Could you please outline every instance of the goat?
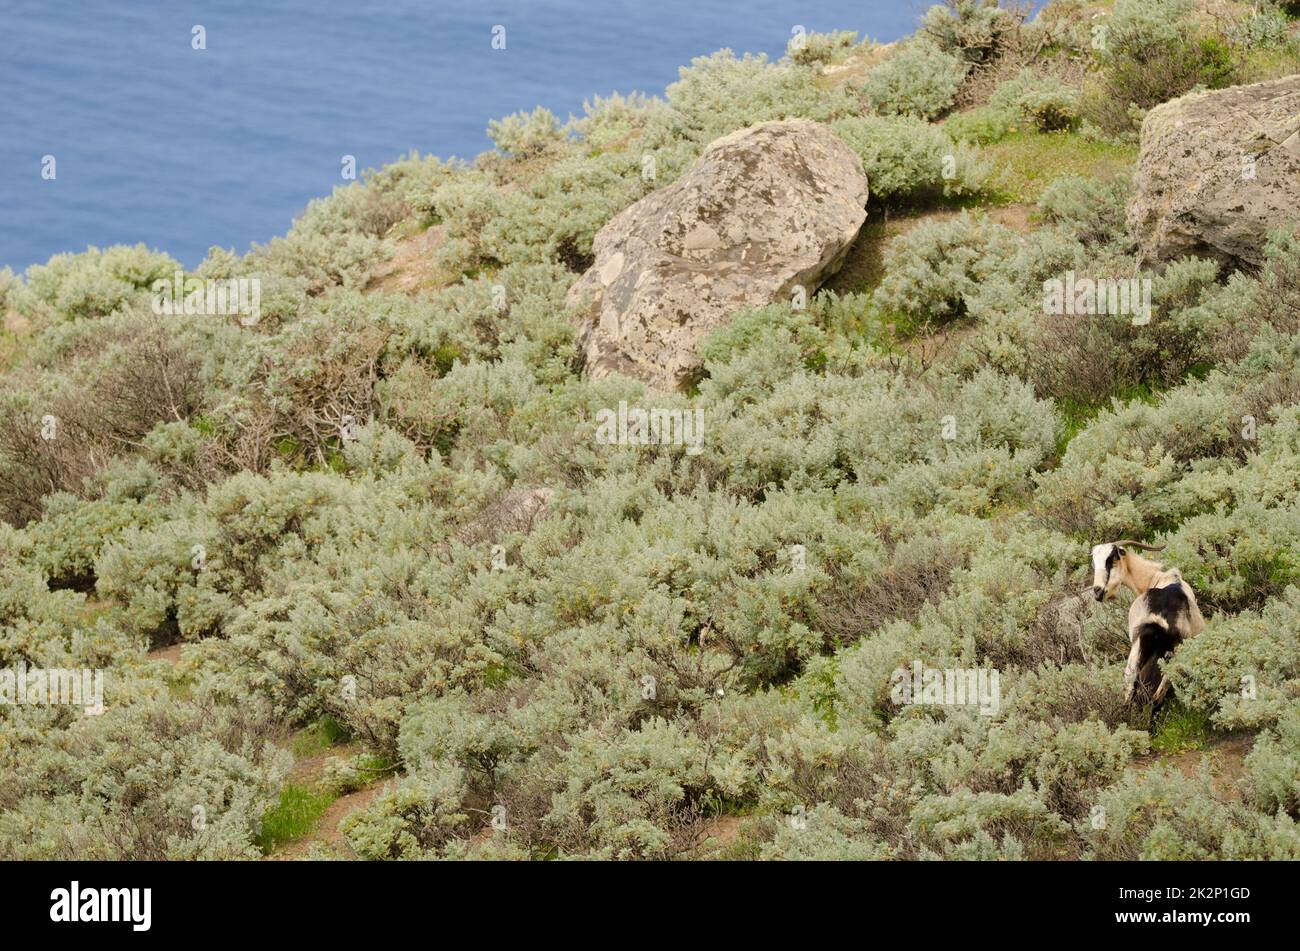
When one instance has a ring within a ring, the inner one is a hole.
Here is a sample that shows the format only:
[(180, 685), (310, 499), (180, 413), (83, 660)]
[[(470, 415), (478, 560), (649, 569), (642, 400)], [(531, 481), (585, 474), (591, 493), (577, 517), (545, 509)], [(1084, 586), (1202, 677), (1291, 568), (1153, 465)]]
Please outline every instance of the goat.
[(1124, 585), (1137, 594), (1129, 612), (1130, 651), (1125, 669), (1125, 703), (1131, 702), (1136, 692), (1158, 706), (1164, 699), (1170, 687), (1168, 677), (1159, 670), (1158, 662), (1170, 654), (1182, 641), (1198, 635), (1205, 625), (1193, 591), (1176, 567), (1165, 571), (1161, 564), (1144, 558), (1128, 549), (1139, 548), (1148, 551), (1161, 551), (1164, 546), (1152, 546), (1129, 540), (1094, 545), (1090, 554), (1094, 571), (1093, 595), (1098, 602), (1109, 599)]

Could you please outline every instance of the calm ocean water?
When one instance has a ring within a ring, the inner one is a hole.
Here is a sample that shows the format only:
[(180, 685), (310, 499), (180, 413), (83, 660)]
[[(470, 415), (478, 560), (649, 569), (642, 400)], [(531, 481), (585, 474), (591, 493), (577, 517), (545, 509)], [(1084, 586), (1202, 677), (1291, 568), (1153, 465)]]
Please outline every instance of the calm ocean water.
[[(926, 0), (580, 0), (393, 0), (372, 4), (326, 0), (137, 0), (109, 3), (99, 0), (0, 0), (0, 264), (19, 270), (61, 251), (141, 241), (193, 266), (215, 245), (240, 250), (284, 232), (308, 201), (339, 185), (341, 156), (356, 155), (358, 169), (379, 166), (410, 151), (468, 158), (488, 148), (487, 120), (543, 104), (562, 117), (581, 112), (583, 99), (616, 91), (660, 94), (690, 59), (724, 47), (780, 55), (796, 23), (810, 30), (851, 29), (887, 42), (913, 30)], [(492, 50), (491, 33), (495, 24), (506, 27), (506, 50)], [(205, 27), (207, 50), (191, 49), (192, 26)], [(42, 158), (55, 156), (57, 178), (41, 179)]]

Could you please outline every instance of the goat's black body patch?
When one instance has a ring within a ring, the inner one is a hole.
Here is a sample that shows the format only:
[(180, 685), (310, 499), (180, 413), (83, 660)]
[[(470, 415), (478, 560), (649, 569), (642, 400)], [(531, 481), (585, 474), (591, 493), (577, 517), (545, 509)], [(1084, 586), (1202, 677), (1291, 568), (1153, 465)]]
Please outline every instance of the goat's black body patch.
[(1163, 619), (1165, 625), (1150, 620), (1140, 625), (1137, 632), (1137, 639), (1140, 643), (1135, 694), (1139, 702), (1151, 702), (1163, 677), (1158, 663), (1167, 655), (1173, 652), (1183, 639), (1179, 632), (1190, 608), (1190, 603), (1180, 583), (1150, 590), (1144, 596), (1150, 614)]
[(1163, 676), (1159, 663), (1178, 646), (1182, 638), (1153, 622), (1142, 625), (1139, 629), (1138, 638), (1140, 643), (1138, 663), (1138, 671), (1135, 689), (1135, 698), (1141, 703), (1148, 703), (1153, 700)]
[(1149, 610), (1153, 614), (1163, 618), (1172, 628), (1180, 613), (1188, 612), (1190, 607), (1189, 600), (1180, 583), (1157, 588), (1149, 589), (1144, 596)]

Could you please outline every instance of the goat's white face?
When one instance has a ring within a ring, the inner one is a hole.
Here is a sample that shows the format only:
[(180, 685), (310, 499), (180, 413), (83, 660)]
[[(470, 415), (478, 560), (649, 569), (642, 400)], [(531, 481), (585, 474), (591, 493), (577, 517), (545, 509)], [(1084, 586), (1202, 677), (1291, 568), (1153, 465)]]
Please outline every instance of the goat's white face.
[(1113, 543), (1105, 543), (1094, 546), (1091, 551), (1091, 559), (1094, 571), (1093, 594), (1097, 601), (1102, 601), (1114, 596), (1121, 583), (1123, 571), (1122, 559), (1125, 553), (1123, 548)]

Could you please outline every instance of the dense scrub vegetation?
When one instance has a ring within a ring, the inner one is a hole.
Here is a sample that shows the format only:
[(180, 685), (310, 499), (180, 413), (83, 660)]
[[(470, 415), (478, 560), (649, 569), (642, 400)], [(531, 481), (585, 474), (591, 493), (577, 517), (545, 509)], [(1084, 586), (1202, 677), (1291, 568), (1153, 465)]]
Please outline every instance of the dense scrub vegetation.
[[(995, 215), (1027, 190), (996, 148), (1012, 140), (1058, 157), (1102, 147), (1123, 173), (1140, 110), (1188, 90), (1297, 71), (1296, 25), (1274, 7), (1214, 21), (1179, 0), (1119, 0), (1112, 11), (1058, 0), (1033, 20), (970, 0), (929, 11), (916, 35), (890, 50), (846, 34), (813, 35), (778, 62), (724, 51), (696, 60), (660, 98), (610, 96), (564, 124), (542, 109), (491, 124), (496, 150), (471, 165), (410, 156), (311, 205), (285, 237), (241, 256), (215, 248), (191, 277), (260, 279), (261, 319), (155, 316), (149, 288), (180, 265), (141, 246), (63, 255), (0, 282), (7, 334), (0, 359), (0, 667), (106, 669), (106, 711), (0, 704), (0, 858), (228, 858), (260, 855), (293, 767), (288, 732), (322, 725), (364, 752), (329, 764), (337, 793), (383, 781), (382, 792), (342, 825), (349, 851), (363, 858), (697, 856), (720, 816), (741, 816), (739, 835), (719, 855), (769, 858), (1300, 858), (1300, 239), (1279, 233), (1259, 273), (1221, 273), (1212, 261), (1182, 259), (1153, 278), (1153, 319), (1044, 316), (1042, 282), (1065, 273), (1131, 274), (1134, 246), (1123, 219), (1128, 175), (1065, 174), (1037, 191), (1022, 229)], [(592, 236), (613, 214), (679, 175), (716, 136), (761, 120), (795, 116), (828, 122), (863, 159), (872, 185), (871, 219), (918, 220), (887, 243), (876, 279), (738, 315), (704, 347), (707, 375), (691, 394), (651, 397), (634, 381), (583, 377), (564, 292), (589, 262)], [(1121, 705), (1126, 606), (1082, 602), (1090, 544), (1122, 535), (1160, 541), (1200, 596), (1209, 627), (1170, 663), (1179, 713), (1205, 723), (1204, 736), (1252, 732), (1238, 796), (1149, 757), (1165, 718)], [(704, 410), (704, 449), (598, 444), (595, 415), (624, 401)], [(914, 665), (999, 670), (999, 710), (891, 703), (891, 672)], [(409, 240), (432, 235), (416, 292), (393, 292), (382, 279)], [(176, 668), (148, 653), (183, 643)]]

